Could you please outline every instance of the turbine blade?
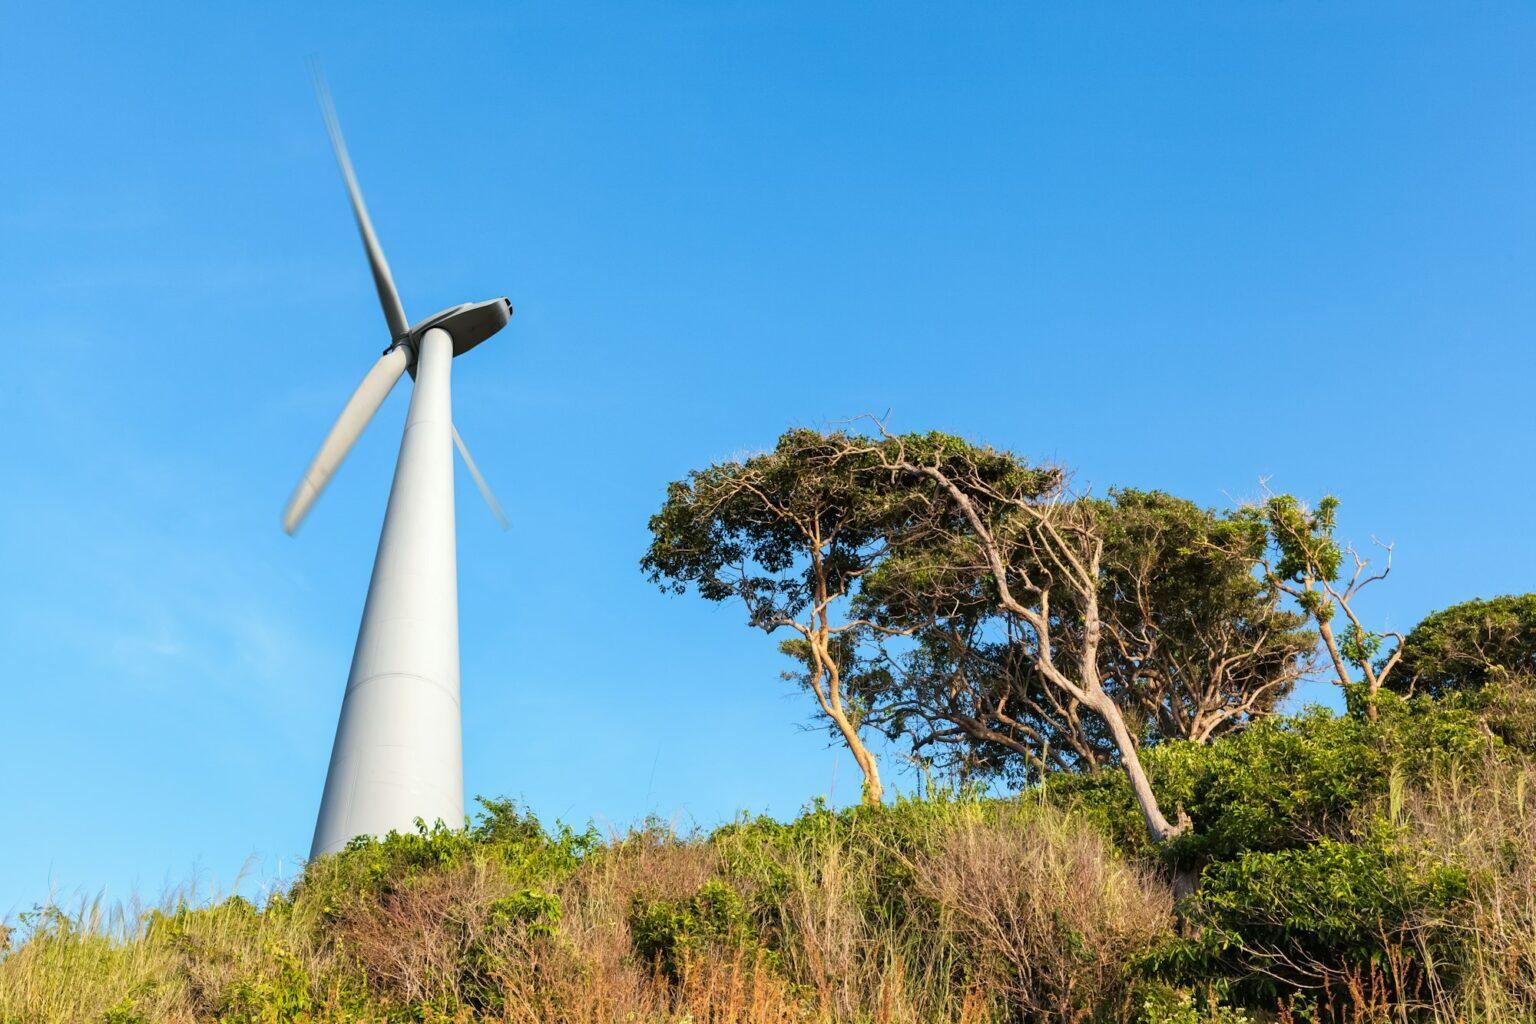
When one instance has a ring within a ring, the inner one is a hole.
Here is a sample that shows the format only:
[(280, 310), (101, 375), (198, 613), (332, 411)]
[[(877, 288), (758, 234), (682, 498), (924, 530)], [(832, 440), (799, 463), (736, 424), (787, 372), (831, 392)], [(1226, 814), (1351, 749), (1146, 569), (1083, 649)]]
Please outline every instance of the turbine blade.
[(374, 231), (353, 169), (327, 84), (317, 58), (312, 57), (309, 62), (315, 90), (337, 161), (347, 188), (353, 211), (365, 249), (380, 302), (393, 340), (398, 341), (408, 332), (409, 325), (388, 265)]
[(287, 534), (292, 535), (356, 441), (396, 383), (409, 362), (409, 350), (404, 346), (396, 346), (382, 355), (349, 399), (291, 497), (283, 514), (283, 528)]
[(491, 512), (504, 531), (511, 525), (501, 506), (476, 466), (455, 426), (453, 426), (452, 431), (454, 443), (467, 468)]

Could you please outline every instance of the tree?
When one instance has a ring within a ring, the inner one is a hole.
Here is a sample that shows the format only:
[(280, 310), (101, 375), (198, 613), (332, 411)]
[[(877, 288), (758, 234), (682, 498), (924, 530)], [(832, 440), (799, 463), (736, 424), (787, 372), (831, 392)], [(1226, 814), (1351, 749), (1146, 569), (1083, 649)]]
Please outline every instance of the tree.
[[(1403, 650), (1403, 636), (1396, 632), (1375, 632), (1365, 627), (1355, 605), (1362, 590), (1389, 577), (1392, 567), (1393, 546), (1377, 544), (1385, 552), (1381, 570), (1371, 572), (1371, 563), (1352, 544), (1342, 547), (1334, 537), (1338, 499), (1327, 495), (1311, 510), (1291, 495), (1273, 495), (1246, 512), (1254, 521), (1263, 523), (1268, 531), (1270, 551), (1265, 557), (1266, 577), (1291, 598), (1316, 625), (1336, 680), (1347, 695), (1359, 695), (1367, 719), (1377, 721), (1376, 697), (1396, 668)], [(1342, 633), (1335, 632), (1334, 619), (1341, 611), (1346, 621)], [(1362, 675), (1358, 682), (1351, 676), (1350, 665)], [(1352, 564), (1345, 577), (1344, 559), (1347, 555)]]
[(1018, 632), (1020, 656), (1061, 709), (1086, 711), (1102, 723), (1130, 784), (1149, 834), (1155, 842), (1165, 842), (1188, 829), (1187, 818), (1171, 823), (1160, 807), (1142, 766), (1135, 734), (1106, 682), (1101, 654), (1108, 639), (1103, 604), (1105, 535), (1095, 508), (1067, 493), (1061, 472), (1031, 467), (1015, 456), (943, 434), (893, 435), (877, 422), (880, 437), (870, 440), (866, 449), (888, 475), (891, 488), (912, 493), (909, 509), (914, 520), (893, 536), (891, 549), (865, 590), (884, 610), (873, 621), (923, 621), (936, 624), (994, 607)]
[(1411, 630), (1403, 642), (1398, 670), (1392, 678), (1391, 688), (1404, 693), (1425, 692), (1438, 697), (1452, 692), (1476, 689), (1492, 681), (1536, 673), (1536, 593), (1466, 601), (1431, 614)]
[(1266, 534), (1242, 514), (1218, 513), (1160, 491), (1112, 490), (1107, 500), (1092, 500), (1105, 541), (1101, 604), (1108, 643), (1104, 673), (1120, 703), (1141, 717), (1147, 739), (1183, 739), (1203, 743), (1273, 709), (1288, 694), (1305, 669), (1305, 656), (1317, 642), (1300, 615), (1280, 608), (1282, 592), (1260, 574)]
[(1027, 636), (1016, 618), (995, 610), (939, 616), (916, 631), (914, 645), (892, 651), (890, 644), (877, 647), (870, 665), (851, 680), (869, 711), (869, 720), (893, 739), (906, 738), (917, 757), (964, 780), (977, 776), (1001, 776), (1026, 785), (1043, 779), (1048, 772), (1090, 770), (1114, 762), (1114, 745), (1102, 722), (1070, 694), (1047, 684), (1035, 667)]
[(883, 794), (876, 756), (860, 738), (865, 710), (849, 693), (845, 677), (862, 636), (899, 631), (849, 614), (862, 580), (887, 552), (889, 536), (910, 517), (904, 495), (884, 485), (878, 474), (871, 473), (871, 455), (842, 434), (798, 429), (783, 434), (773, 451), (708, 467), (670, 485), (664, 505), (649, 523), (653, 539), (641, 566), (664, 591), (683, 593), (692, 585), (707, 601), (742, 600), (750, 625), (771, 634), (782, 630), (794, 634), (780, 648), (795, 660), (798, 670), (790, 675), (815, 697), (818, 708), (849, 748), (864, 775), (864, 802), (878, 806)]
[[(1220, 514), (1166, 493), (1114, 489), (1106, 499), (1076, 499), (1095, 516), (1104, 546), (1100, 567), (1100, 675), (1140, 744), (1175, 738), (1203, 743), (1271, 710), (1291, 690), (1316, 642), (1300, 615), (1279, 608), (1281, 593), (1256, 575), (1265, 544), (1265, 528), (1242, 515)], [(870, 678), (875, 717), (887, 731), (907, 734), (917, 752), (959, 772), (993, 771), (1036, 780), (1049, 770), (1094, 769), (1119, 759), (1114, 742), (1101, 720), (1043, 678), (1030, 658), (1028, 629), (989, 602), (981, 601), (928, 624), (915, 647), (888, 655), (884, 673)], [(1050, 600), (1055, 657), (1071, 661), (1086, 636), (1079, 605), (1061, 588)]]

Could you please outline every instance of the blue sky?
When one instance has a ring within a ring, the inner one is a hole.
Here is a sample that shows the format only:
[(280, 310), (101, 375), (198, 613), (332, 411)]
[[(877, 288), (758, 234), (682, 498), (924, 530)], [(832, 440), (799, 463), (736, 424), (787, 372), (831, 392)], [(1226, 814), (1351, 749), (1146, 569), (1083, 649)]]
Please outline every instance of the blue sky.
[(1082, 484), (1160, 487), (1217, 506), (1273, 488), (1343, 498), (1342, 532), (1397, 543), (1398, 571), (1368, 602), (1373, 621), (1396, 628), (1459, 598), (1533, 589), (1531, 324), (1536, 321), (1536, 11), (1512, 4), (868, 5), (325, 4), (7, 5), (0, 114), (0, 313), (6, 350), (0, 515), (1, 917), (53, 892), (158, 893), (168, 885), (284, 875), (307, 848), (408, 394), (394, 395), (295, 540), (279, 532), (279, 508), (344, 399), (387, 340), (302, 62), (322, 54), (378, 230), (413, 319), (460, 301), (510, 294), (518, 311), (511, 328), (455, 365), (456, 420), (515, 524), (501, 534), (460, 473), (459, 526), (468, 792), (517, 796), (546, 816), (620, 824), (647, 813), (705, 826), (744, 810), (788, 814), (818, 794), (855, 798), (857, 772), (806, 725), (809, 707), (781, 681), (774, 642), (745, 628), (740, 611), (657, 594), (636, 567), (665, 484), (692, 467), (771, 443), (781, 429), (889, 409), (899, 429), (942, 428), (1074, 467)]

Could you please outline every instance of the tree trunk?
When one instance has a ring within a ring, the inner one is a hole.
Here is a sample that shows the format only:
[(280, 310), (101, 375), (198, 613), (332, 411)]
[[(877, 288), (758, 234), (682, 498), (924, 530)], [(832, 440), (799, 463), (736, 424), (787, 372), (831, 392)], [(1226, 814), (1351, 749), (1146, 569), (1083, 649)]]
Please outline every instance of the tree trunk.
[(1091, 706), (1108, 724), (1121, 755), (1123, 766), (1150, 837), (1154, 843), (1161, 844), (1176, 837), (1189, 829), (1190, 823), (1187, 817), (1181, 813), (1178, 823), (1170, 823), (1161, 810), (1139, 758), (1139, 751), (1125, 724), (1119, 708), (1109, 696), (1101, 692)]
[(879, 807), (883, 801), (883, 789), (879, 776), (877, 758), (862, 741), (846, 716), (838, 709), (829, 707), (827, 711), (839, 730), (860, 768), (864, 778), (862, 789), (862, 801), (866, 806)]

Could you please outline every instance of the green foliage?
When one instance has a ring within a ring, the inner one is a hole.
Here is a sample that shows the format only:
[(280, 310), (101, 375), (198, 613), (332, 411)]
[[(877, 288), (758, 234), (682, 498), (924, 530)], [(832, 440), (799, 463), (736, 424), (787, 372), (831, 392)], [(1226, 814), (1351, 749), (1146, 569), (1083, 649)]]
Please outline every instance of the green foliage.
[[(1272, 569), (1279, 579), (1302, 584), (1337, 580), (1344, 552), (1334, 536), (1339, 501), (1335, 496), (1325, 496), (1310, 510), (1292, 495), (1276, 495), (1249, 512), (1252, 518), (1265, 524), (1278, 555)], [(1321, 607), (1308, 607), (1308, 611), (1325, 616), (1328, 610)]]
[(1529, 674), (1509, 674), (1498, 680), (1470, 690), (1453, 690), (1435, 702), (1448, 712), (1456, 712), (1472, 718), (1504, 747), (1527, 757), (1536, 757), (1536, 677)]
[(1443, 695), (1455, 691), (1467, 690), (1536, 673), (1536, 593), (1470, 600), (1428, 615), (1405, 638), (1399, 667), (1386, 684), (1397, 690)]
[(1198, 891), (1183, 904), (1192, 929), (1189, 936), (1158, 943), (1140, 961), (1149, 976), (1180, 985), (1217, 985), (1253, 1005), (1268, 1005), (1310, 989), (1378, 972), (1396, 985), (1418, 985), (1430, 962), (1449, 983), (1464, 935), (1446, 924), (1469, 898), (1471, 882), (1466, 868), (1426, 856), (1400, 833), (1404, 789), (1434, 778), (1475, 777), (1489, 759), (1521, 756), (1488, 728), (1487, 709), (1465, 701), (1403, 700), (1388, 695), (1380, 702), (1378, 723), (1315, 709), (1294, 717), (1265, 719), (1209, 747), (1169, 743), (1147, 754), (1146, 765), (1162, 800), (1187, 810), (1195, 828), (1165, 848), (1154, 850), (1146, 843), (1128, 788), (1114, 772), (1052, 781), (1046, 795), (1077, 810), (1128, 847), (1167, 859), (1176, 871), (1198, 876)]
[(1305, 618), (1279, 607), (1280, 593), (1256, 572), (1266, 547), (1266, 528), (1245, 512), (1218, 512), (1160, 491), (1112, 489), (1107, 500), (1091, 500), (1104, 543), (1100, 611), (1109, 636), (1101, 641), (1102, 673), (1119, 702), (1143, 722), (1147, 742), (1190, 737), (1194, 712), (1215, 713), (1234, 706), (1249, 709), (1228, 719), (1217, 735), (1270, 712), (1288, 694), (1300, 670), (1300, 659), (1316, 645), (1317, 636), (1304, 628)]
[(150, 1020), (135, 1008), (131, 1000), (126, 1000), (107, 1010), (101, 1020), (101, 1024), (151, 1024)]
[(1172, 941), (1147, 956), (1143, 965), (1153, 974), (1184, 984), (1222, 979), (1235, 995), (1264, 1001), (1366, 975), (1373, 969), (1390, 970), (1397, 983), (1407, 986), (1424, 970), (1423, 956), (1442, 966), (1455, 960), (1458, 935), (1445, 921), (1469, 894), (1469, 878), (1463, 868), (1415, 859), (1389, 827), (1382, 823), (1351, 842), (1324, 838), (1305, 847), (1269, 852), (1254, 851), (1208, 866), (1202, 876), (1198, 899), (1188, 908), (1199, 937)]
[(1150, 985), (1142, 1003), (1142, 1011), (1139, 1024), (1252, 1024), (1253, 1018), (1242, 1010), (1200, 999), (1193, 992), (1164, 985)]
[(290, 950), (280, 944), (269, 944), (265, 952), (273, 970), (243, 979), (235, 985), (219, 1015), (221, 1024), (266, 1024), (299, 1020), (322, 1009), (322, 997), (317, 994), (318, 985), (309, 975), (300, 959)]
[(562, 916), (562, 906), (559, 896), (529, 887), (509, 896), (493, 901), (488, 908), (487, 921), (490, 928), (497, 931), (521, 928), (528, 936), (553, 936)]
[(1315, 710), (1295, 718), (1261, 720), (1228, 741), (1206, 748), (1182, 743), (1163, 752), (1153, 772), (1194, 821), (1194, 830), (1182, 838), (1176, 855), (1196, 861), (1229, 858), (1245, 852), (1284, 850), (1343, 827), (1350, 813), (1372, 794), (1375, 782), (1384, 777), (1387, 760), (1381, 746), (1360, 722)]
[(711, 880), (703, 885), (691, 898), (681, 901), (651, 898), (642, 893), (634, 894), (628, 913), (628, 921), (634, 953), (645, 963), (652, 965), (674, 980), (680, 977), (690, 961), (715, 953), (748, 949), (756, 943), (756, 933), (743, 900), (729, 884), (720, 880)]
[(649, 524), (653, 540), (641, 564), (650, 579), (663, 589), (681, 594), (691, 585), (708, 601), (744, 600), (753, 626), (770, 630), (801, 613), (823, 589), (832, 594), (849, 594), (880, 555), (885, 540), (910, 512), (911, 498), (878, 471), (878, 460), (869, 441), (851, 435), (800, 429), (785, 432), (772, 452), (706, 467), (669, 486), (665, 503)]
[(1348, 662), (1358, 667), (1363, 666), (1375, 659), (1380, 651), (1385, 637), (1381, 634), (1365, 630), (1350, 622), (1340, 636), (1339, 646), (1342, 657)]
[[(1195, 826), (1162, 853), (1179, 863), (1198, 865), (1212, 858), (1230, 858), (1248, 850), (1275, 850), (1296, 846), (1343, 823), (1384, 771), (1381, 753), (1359, 722), (1317, 709), (1293, 718), (1260, 720), (1241, 732), (1209, 746), (1186, 743), (1167, 743), (1147, 752), (1144, 761), (1159, 797), (1168, 806), (1183, 807)], [(1101, 823), (1121, 844), (1151, 852), (1128, 786), (1119, 773), (1102, 772), (1080, 778), (1053, 779), (1046, 790), (1052, 800), (1079, 809)]]
[[(640, 566), (662, 590), (682, 594), (692, 585), (706, 600), (743, 599), (752, 625), (771, 630), (827, 595), (854, 599), (865, 579), (879, 576), (891, 560), (905, 581), (952, 574), (952, 554), (934, 546), (932, 482), (902, 478), (888, 467), (896, 454), (939, 467), (962, 463), (991, 491), (1026, 500), (1049, 494), (1061, 481), (1058, 470), (1035, 468), (1016, 456), (938, 432), (877, 439), (849, 433), (794, 429), (783, 434), (772, 451), (710, 466), (669, 485), (662, 509), (648, 522), (652, 540)], [(975, 585), (969, 575), (961, 586)]]
[(861, 645), (878, 633), (860, 611), (862, 590), (900, 550), (910, 573), (944, 572), (952, 559), (933, 560), (933, 483), (904, 477), (891, 468), (896, 450), (939, 465), (955, 459), (982, 470), (993, 485), (1039, 492), (1060, 478), (1055, 473), (1033, 469), (1015, 457), (938, 433), (879, 439), (848, 433), (794, 429), (783, 434), (772, 451), (709, 466), (669, 485), (663, 507), (648, 521), (652, 539), (640, 567), (664, 592), (683, 593), (691, 589), (709, 601), (741, 600), (750, 625), (770, 633), (784, 628), (800, 635), (781, 646), (796, 667), (784, 676), (813, 691), (828, 728), (849, 744), (865, 773), (865, 801), (878, 804), (881, 792), (874, 759), (857, 735), (871, 708), (871, 680), (860, 654)]
[(1368, 959), (1377, 955), (1381, 931), (1399, 932), (1411, 914), (1443, 912), (1467, 892), (1466, 873), (1440, 866), (1420, 870), (1411, 864), (1391, 833), (1379, 828), (1355, 843), (1324, 839), (1301, 849), (1246, 853), (1233, 861), (1211, 865), (1203, 875), (1200, 896), (1200, 916), (1213, 927), (1243, 934), (1246, 943), (1277, 947), (1288, 944), (1336, 949), (1341, 955)]
[[(1404, 701), (1385, 695), (1377, 724), (1314, 707), (1294, 716), (1265, 718), (1214, 744), (1167, 743), (1146, 752), (1143, 763), (1164, 806), (1183, 807), (1194, 828), (1157, 853), (1175, 864), (1196, 869), (1212, 861), (1230, 860), (1251, 852), (1273, 852), (1304, 847), (1319, 837), (1345, 835), (1360, 810), (1387, 795), (1393, 776), (1418, 780), (1433, 771), (1477, 764), (1492, 749), (1506, 749), (1475, 707), (1424, 700)], [(1118, 772), (1099, 772), (1083, 776), (1052, 778), (1045, 791), (1049, 799), (1082, 812), (1125, 847), (1152, 853), (1127, 784)]]
[[(1147, 745), (1181, 737), (1207, 740), (1270, 712), (1289, 692), (1316, 640), (1300, 614), (1280, 608), (1280, 592), (1257, 572), (1267, 539), (1266, 526), (1247, 513), (1219, 512), (1162, 492), (1114, 488), (1105, 499), (1076, 499), (1053, 513), (1101, 544), (1094, 606), (1090, 608), (1079, 581), (1060, 572), (1041, 539), (1019, 524), (999, 521), (991, 529), (1015, 535), (1008, 572), (1019, 579), (1053, 580), (1040, 604), (1048, 619), (1054, 665), (1076, 666), (1092, 644), (1099, 678), (1140, 740)], [(915, 643), (887, 647), (886, 658), (858, 680), (871, 717), (891, 738), (903, 738), (940, 766), (1032, 783), (1046, 770), (1083, 770), (1119, 761), (1121, 753), (1102, 719), (1062, 700), (1057, 688), (1039, 669), (1039, 636), (997, 606), (995, 586), (959, 524), (904, 543), (867, 578), (859, 609), (887, 627), (916, 630)], [(992, 516), (1020, 518), (1015, 507), (992, 501)]]
[(451, 829), (439, 822), (430, 827), (419, 821), (415, 833), (392, 832), (382, 839), (358, 837), (339, 853), (310, 863), (291, 897), (319, 907), (324, 914), (335, 915), (347, 907), (369, 902), (425, 874), (451, 869), (475, 862), (494, 864), (511, 884), (534, 884), (568, 875), (599, 843), (598, 833), (591, 828), (579, 833), (562, 824), (548, 833), (533, 814), (520, 812), (513, 801), (478, 798), (482, 808), (474, 824), (462, 829)]

